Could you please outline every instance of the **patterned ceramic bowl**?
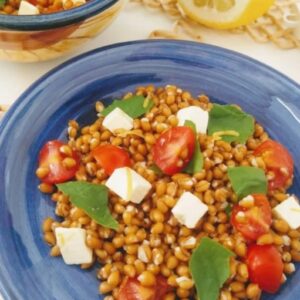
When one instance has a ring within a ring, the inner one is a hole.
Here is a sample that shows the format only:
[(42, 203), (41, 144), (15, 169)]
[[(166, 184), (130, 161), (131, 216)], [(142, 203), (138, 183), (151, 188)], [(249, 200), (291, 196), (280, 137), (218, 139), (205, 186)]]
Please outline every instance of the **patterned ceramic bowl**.
[(126, 0), (92, 0), (80, 7), (53, 14), (33, 16), (20, 16), (0, 15), (0, 60), (9, 60), (23, 62), (34, 62), (52, 59), (62, 55), (76, 47), (91, 38), (99, 34), (103, 29), (107, 27), (118, 13)]

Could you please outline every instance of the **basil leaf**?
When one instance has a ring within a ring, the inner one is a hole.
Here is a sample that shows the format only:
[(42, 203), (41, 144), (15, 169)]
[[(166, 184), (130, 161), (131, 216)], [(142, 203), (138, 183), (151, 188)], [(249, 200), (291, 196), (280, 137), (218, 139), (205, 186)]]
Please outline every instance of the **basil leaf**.
[(224, 210), (228, 218), (230, 218), (231, 217), (232, 207), (229, 203)]
[(210, 238), (205, 237), (202, 238), (198, 247), (194, 251), (189, 262), (189, 267), (194, 281), (196, 286), (197, 292), (198, 297), (202, 300), (217, 300), (219, 296), (219, 290), (223, 285), (225, 281), (229, 278), (230, 274), (230, 257), (235, 255), (232, 252)]
[(259, 168), (247, 166), (241, 166), (239, 167), (233, 167), (228, 169), (228, 175), (234, 191), (237, 195), (239, 199), (247, 196), (251, 194), (257, 193), (266, 194), (267, 192), (267, 179), (265, 174), (263, 170)]
[(6, 2), (6, 0), (0, 0), (0, 8), (3, 8)]
[(154, 103), (151, 99), (143, 97), (144, 96), (134, 96), (130, 98), (125, 100), (114, 100), (113, 103), (106, 108), (100, 113), (105, 116), (107, 115), (116, 108), (118, 107), (131, 117), (133, 118), (137, 118), (141, 116), (150, 111), (154, 104)]
[(89, 216), (99, 224), (105, 227), (111, 228), (116, 230), (118, 227), (118, 223), (112, 216), (109, 210), (108, 205), (108, 189), (104, 185), (96, 184), (80, 181), (72, 181), (67, 183), (57, 184), (57, 188), (65, 194), (69, 196), (72, 203), (76, 206), (82, 209)]
[(227, 142), (231, 142), (235, 141), (241, 143), (245, 143), (248, 138), (253, 134), (254, 130), (254, 118), (250, 115), (246, 113), (231, 105), (224, 105), (214, 104), (209, 114), (208, 134), (213, 136), (214, 134), (223, 140)]
[(149, 169), (153, 171), (156, 175), (163, 175), (163, 172), (162, 171), (157, 165), (153, 164), (150, 166), (149, 165)]
[[(204, 161), (199, 142), (197, 138), (194, 139), (196, 139), (195, 144), (195, 148), (193, 156), (191, 160), (185, 168), (184, 167), (184, 172), (185, 172), (192, 175), (196, 173), (201, 171), (203, 168)], [(187, 120), (186, 122), (185, 120), (184, 126), (187, 126), (194, 130), (195, 136), (196, 138), (197, 136), (196, 127), (194, 123), (191, 121)]]

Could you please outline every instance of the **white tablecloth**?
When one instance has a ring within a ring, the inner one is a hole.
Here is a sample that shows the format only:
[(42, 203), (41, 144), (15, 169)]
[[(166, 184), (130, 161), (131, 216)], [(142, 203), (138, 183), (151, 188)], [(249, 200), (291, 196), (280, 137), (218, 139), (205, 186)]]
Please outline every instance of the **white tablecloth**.
[[(106, 30), (100, 36), (84, 45), (77, 51), (70, 56), (61, 58), (53, 61), (30, 64), (23, 64), (8, 62), (0, 62), (0, 104), (12, 104), (26, 88), (43, 74), (64, 61), (70, 57), (98, 47), (114, 43), (139, 39), (145, 39), (151, 31), (158, 28), (169, 30), (172, 28), (173, 21), (168, 19), (162, 13), (147, 10), (137, 5), (128, 4), (112, 25)], [(221, 34), (219, 33), (211, 33), (205, 40), (205, 42), (234, 50), (250, 56), (273, 67), (296, 81), (300, 84), (300, 50), (281, 50), (270, 44), (258, 44), (254, 42), (248, 37), (237, 35), (232, 35), (225, 32)]]
[[(145, 39), (151, 31), (158, 28), (171, 30), (173, 22), (161, 13), (147, 10), (139, 5), (128, 4), (112, 25), (99, 36), (95, 39), (82, 46), (79, 50), (72, 54), (71, 56), (105, 45), (120, 42), (138, 39)], [(273, 67), (300, 83), (300, 50), (281, 50), (270, 44), (258, 44), (252, 41), (250, 37), (238, 35), (229, 34), (225, 32), (221, 34), (219, 33), (212, 33), (204, 40), (206, 42), (238, 51), (263, 62)], [(64, 57), (53, 61), (30, 64), (23, 64), (8, 62), (0, 62), (0, 104), (12, 104), (18, 97), (29, 85), (46, 72), (70, 57)]]

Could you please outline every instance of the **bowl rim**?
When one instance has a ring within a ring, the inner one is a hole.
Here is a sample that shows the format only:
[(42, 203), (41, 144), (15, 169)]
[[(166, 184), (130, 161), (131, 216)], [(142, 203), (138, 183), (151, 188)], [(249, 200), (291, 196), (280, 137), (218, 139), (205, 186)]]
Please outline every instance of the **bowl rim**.
[(120, 2), (123, 0), (91, 0), (83, 5), (75, 8), (55, 13), (49, 14), (34, 15), (26, 16), (4, 15), (0, 15), (0, 31), (12, 31), (16, 30), (21, 31), (35, 31), (51, 29), (57, 28), (69, 25), (80, 22), (86, 19), (102, 12), (118, 2)]

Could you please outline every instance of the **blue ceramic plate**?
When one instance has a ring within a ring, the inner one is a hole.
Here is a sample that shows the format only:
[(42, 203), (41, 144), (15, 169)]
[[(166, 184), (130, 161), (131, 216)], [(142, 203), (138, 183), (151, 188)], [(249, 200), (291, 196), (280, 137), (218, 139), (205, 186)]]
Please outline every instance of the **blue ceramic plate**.
[[(19, 300), (23, 299), (34, 300), (54, 299), (61, 300), (83, 300), (104, 299), (97, 294), (98, 282), (95, 275), (96, 269), (84, 271), (76, 267), (65, 265), (61, 258), (50, 258), (49, 247), (42, 241), (41, 222), (47, 216), (54, 216), (54, 207), (48, 197), (41, 195), (37, 189), (38, 181), (35, 176), (36, 163), (39, 149), (46, 141), (56, 138), (66, 138), (66, 125), (69, 119), (77, 119), (83, 124), (91, 121), (96, 117), (93, 108), (95, 100), (102, 99), (110, 100), (116, 98), (138, 86), (152, 83), (158, 86), (172, 83), (190, 91), (195, 94), (206, 93), (216, 101), (239, 104), (249, 113), (254, 115), (259, 122), (266, 128), (273, 138), (284, 144), (293, 154), (296, 166), (295, 180), (292, 191), (300, 196), (300, 87), (289, 79), (275, 71), (253, 60), (233, 52), (210, 46), (187, 42), (169, 41), (141, 41), (102, 48), (83, 55), (69, 61), (43, 77), (25, 92), (6, 115), (0, 127), (0, 290), (5, 299)], [(264, 295), (263, 299), (282, 300), (294, 300), (300, 298), (300, 268), (287, 282), (276, 296)]]

